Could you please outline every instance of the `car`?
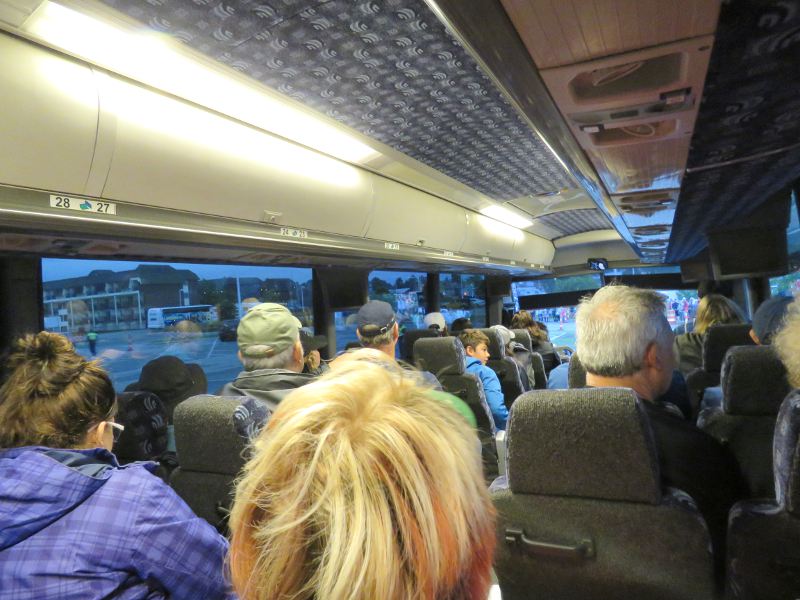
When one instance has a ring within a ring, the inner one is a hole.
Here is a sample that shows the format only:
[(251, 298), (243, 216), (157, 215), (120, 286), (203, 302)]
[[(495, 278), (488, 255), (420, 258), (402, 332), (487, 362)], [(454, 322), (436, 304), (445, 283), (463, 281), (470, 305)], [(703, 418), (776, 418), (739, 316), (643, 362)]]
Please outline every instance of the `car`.
[(237, 319), (232, 319), (230, 320), (225, 320), (221, 322), (218, 332), (219, 340), (222, 341), (237, 341), (237, 331), (239, 320)]

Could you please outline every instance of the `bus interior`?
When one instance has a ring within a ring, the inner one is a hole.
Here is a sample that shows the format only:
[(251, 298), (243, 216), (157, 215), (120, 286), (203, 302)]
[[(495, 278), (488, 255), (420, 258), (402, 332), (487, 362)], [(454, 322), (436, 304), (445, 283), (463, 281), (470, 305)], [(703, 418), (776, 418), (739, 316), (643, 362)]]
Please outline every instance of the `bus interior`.
[[(522, 308), (547, 325), (553, 343), (567, 355), (575, 349), (574, 310), (580, 298), (613, 281), (663, 291), (671, 326), (692, 322), (700, 284), (727, 290), (749, 318), (768, 297), (798, 291), (800, 256), (800, 1), (796, 0), (293, 0), (201, 2), (192, 0), (0, 0), (0, 346), (7, 348), (22, 333), (47, 329), (66, 334), (87, 354), (87, 333), (97, 336), (96, 351), (119, 390), (135, 380), (143, 364), (168, 353), (204, 366), (212, 393), (240, 370), (233, 333), (243, 311), (259, 301), (281, 302), (310, 330), (329, 339), (322, 358), (331, 358), (355, 341), (355, 313), (368, 298), (390, 301), (405, 331), (424, 328), (423, 315), (436, 310), (451, 320), (468, 316), (476, 328), (502, 324)], [(148, 327), (148, 309), (189, 308), (190, 329)]]

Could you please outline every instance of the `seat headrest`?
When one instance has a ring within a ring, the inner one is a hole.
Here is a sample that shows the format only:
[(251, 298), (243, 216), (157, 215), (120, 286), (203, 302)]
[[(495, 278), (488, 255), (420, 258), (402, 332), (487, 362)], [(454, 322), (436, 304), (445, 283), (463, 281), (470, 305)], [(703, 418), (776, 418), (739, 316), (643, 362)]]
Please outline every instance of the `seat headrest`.
[(159, 397), (150, 392), (137, 391), (118, 393), (117, 398), (118, 410), (116, 420), (126, 428), (114, 444), (113, 451), (121, 461), (154, 460), (161, 456), (167, 449), (167, 420), (166, 411)]
[(416, 340), (429, 337), (439, 337), (439, 333), (437, 331), (430, 329), (413, 329), (411, 330), (406, 330), (403, 335), (402, 358), (407, 361), (412, 361), (413, 357), (414, 357), (413, 350)]
[(769, 346), (736, 346), (729, 349), (724, 358), (721, 371), (721, 382), (723, 397), (723, 408), (725, 413), (733, 415), (754, 416), (765, 416), (776, 415), (784, 399), (792, 389), (787, 379), (786, 369), (774, 349)]
[(466, 353), (460, 340), (456, 337), (422, 337), (415, 342), (413, 352), (417, 363), (420, 368), (431, 372), (438, 377), (438, 374), (463, 375), (466, 370)]
[(726, 352), (732, 346), (754, 345), (749, 335), (750, 324), (718, 324), (710, 327), (706, 333), (703, 345), (702, 358), (703, 369), (707, 372), (719, 372)]
[(529, 352), (533, 352), (532, 345), (532, 341), (529, 332), (525, 329), (510, 329), (515, 334), (514, 341), (522, 344)]
[(786, 398), (782, 404), (777, 417), (773, 446), (773, 458), (776, 487), (776, 499), (779, 505), (783, 507), (791, 514), (800, 514), (800, 390), (795, 390)]
[(568, 387), (571, 389), (586, 387), (586, 370), (578, 358), (577, 354), (573, 354), (570, 360), (568, 370)]
[(660, 477), (653, 435), (643, 408), (632, 390), (625, 388), (590, 388), (586, 389), (533, 391), (520, 396), (513, 405), (507, 433), (509, 487), (513, 493), (575, 497), (657, 504), (661, 499)]
[(479, 328), (478, 330), (485, 334), (489, 340), (488, 349), (491, 360), (501, 360), (506, 356), (506, 352), (500, 336), (496, 330), (491, 328)]
[(232, 416), (234, 411), (245, 398), (241, 397), (224, 397), (209, 395), (199, 395), (191, 398), (179, 404), (175, 409), (174, 420), (176, 446), (181, 469), (230, 475), (236, 475), (244, 464), (243, 455), (246, 443), (234, 430)]

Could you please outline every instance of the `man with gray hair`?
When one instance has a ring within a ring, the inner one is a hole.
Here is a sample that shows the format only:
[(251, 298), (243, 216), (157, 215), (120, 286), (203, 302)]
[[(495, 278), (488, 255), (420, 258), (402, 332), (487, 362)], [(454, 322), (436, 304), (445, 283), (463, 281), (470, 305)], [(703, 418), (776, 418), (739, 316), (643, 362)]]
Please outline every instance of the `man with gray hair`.
[(709, 527), (714, 545), (718, 575), (724, 575), (725, 539), (728, 512), (733, 503), (743, 497), (745, 493), (738, 467), (729, 452), (712, 438), (684, 419), (678, 408), (658, 400), (670, 387), (675, 361), (672, 349), (674, 337), (665, 315), (664, 297), (657, 292), (620, 285), (610, 285), (600, 289), (591, 297), (584, 298), (578, 309), (576, 321), (577, 355), (587, 371), (586, 382), (589, 387), (629, 387), (636, 393), (649, 417), (659, 461), (662, 485), (684, 490), (695, 500)]

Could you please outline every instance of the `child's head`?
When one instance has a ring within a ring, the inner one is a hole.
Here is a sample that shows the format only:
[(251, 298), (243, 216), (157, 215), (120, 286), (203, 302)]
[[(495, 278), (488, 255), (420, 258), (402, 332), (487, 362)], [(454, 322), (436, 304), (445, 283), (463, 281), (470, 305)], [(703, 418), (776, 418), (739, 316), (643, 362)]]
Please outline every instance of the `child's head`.
[(473, 329), (469, 329), (460, 334), (459, 338), (463, 345), (468, 356), (478, 358), (485, 365), (490, 357), (488, 349), (489, 339), (483, 332)]

